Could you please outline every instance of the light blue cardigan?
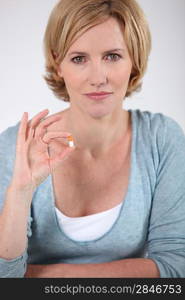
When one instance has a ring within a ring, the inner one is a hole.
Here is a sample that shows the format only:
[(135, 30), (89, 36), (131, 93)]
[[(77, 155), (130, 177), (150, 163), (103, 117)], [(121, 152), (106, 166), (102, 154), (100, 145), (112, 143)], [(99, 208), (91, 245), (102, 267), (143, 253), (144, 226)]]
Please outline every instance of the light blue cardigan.
[[(11, 260), (0, 259), (0, 277), (24, 277), (27, 263), (36, 264), (69, 263), (95, 263), (130, 258), (147, 257), (155, 261), (160, 271), (160, 277), (185, 277), (185, 136), (182, 129), (175, 120), (163, 114), (137, 110), (130, 110), (132, 119), (132, 136), (131, 169), (128, 188), (119, 216), (110, 230), (101, 237), (95, 240), (86, 242), (77, 242), (68, 237), (59, 226), (56, 215), (51, 176), (50, 176), (35, 190), (28, 222), (28, 248), (21, 256)], [(0, 136), (0, 211), (2, 208), (6, 189), (10, 181), (15, 157), (15, 147), (18, 124), (5, 130)]]

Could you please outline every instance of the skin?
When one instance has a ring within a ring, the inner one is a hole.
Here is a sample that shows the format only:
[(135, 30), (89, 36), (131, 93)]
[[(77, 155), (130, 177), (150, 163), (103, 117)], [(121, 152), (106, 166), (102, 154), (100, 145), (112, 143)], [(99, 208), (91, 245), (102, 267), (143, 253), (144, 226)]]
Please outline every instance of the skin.
[[(36, 187), (42, 183), (54, 169), (63, 164), (63, 162), (76, 148), (71, 148), (63, 144), (63, 148), (59, 151), (58, 143), (55, 141), (49, 144), (43, 142), (43, 137), (45, 134), (47, 127), (56, 122), (60, 117), (56, 115), (53, 115), (43, 120), (48, 113), (48, 110), (44, 110), (28, 121), (28, 113), (24, 113), (21, 120), (18, 132), (16, 146), (16, 154), (12, 179), (6, 192), (5, 201), (0, 217), (0, 258), (12, 259), (22, 254), (26, 248), (27, 242), (27, 222), (34, 191)], [(71, 134), (70, 133), (64, 132), (60, 132), (60, 136), (64, 139)], [(53, 151), (52, 155), (49, 155), (48, 150), (53, 146), (58, 151)], [(56, 137), (58, 133), (52, 132), (52, 135)], [(15, 235), (15, 227), (17, 231), (17, 235)]]
[[(67, 118), (67, 130), (72, 132), (75, 143), (85, 155), (90, 158), (97, 157), (106, 152), (121, 137), (123, 137), (128, 126), (128, 112), (122, 109), (123, 100), (125, 96), (132, 68), (132, 63), (124, 40), (122, 31), (118, 23), (113, 17), (107, 21), (95, 26), (89, 30), (73, 43), (59, 67), (58, 74), (63, 78), (70, 97), (70, 107)], [(90, 100), (83, 94), (94, 92), (101, 92), (99, 91), (113, 92), (108, 98), (98, 103), (94, 100)], [(86, 55), (70, 54), (74, 52), (85, 52)], [(119, 51), (110, 51), (113, 49), (124, 49)], [(106, 55), (105, 51), (109, 51)]]
[[(122, 108), (132, 68), (132, 64), (121, 29), (118, 22), (114, 18), (110, 18), (105, 22), (91, 28), (73, 43), (59, 67), (58, 74), (64, 79), (70, 98), (70, 107), (66, 112), (66, 123), (67, 131), (72, 133), (76, 147), (75, 151), (80, 153), (88, 162), (96, 161), (105, 155), (116, 144), (123, 138), (128, 129), (128, 112)], [(159, 277), (159, 272), (155, 263), (150, 259), (139, 258), (137, 259), (126, 259), (112, 262), (93, 264), (62, 264), (40, 265), (28, 265), (27, 271), (25, 277), (96, 277)], [(108, 98), (103, 101), (98, 102), (88, 99), (84, 93), (107, 91), (112, 93)], [(43, 139), (49, 143), (52, 133), (46, 133)], [(87, 54), (70, 54), (73, 52), (84, 52)], [(115, 48), (123, 50), (115, 51), (110, 51)], [(103, 53), (108, 50), (107, 54)]]

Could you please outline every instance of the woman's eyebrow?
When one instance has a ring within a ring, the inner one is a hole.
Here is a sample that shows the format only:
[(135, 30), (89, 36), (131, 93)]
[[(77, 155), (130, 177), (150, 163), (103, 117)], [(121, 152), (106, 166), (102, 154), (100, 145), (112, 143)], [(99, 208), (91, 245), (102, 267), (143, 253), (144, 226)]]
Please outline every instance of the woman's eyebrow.
[[(126, 50), (122, 48), (114, 48), (116, 49), (112, 49), (104, 51), (102, 54), (106, 54), (112, 52), (123, 52)], [(72, 51), (74, 52), (69, 52), (68, 56), (69, 54), (69, 56), (74, 55), (90, 55), (88, 53), (79, 51)]]

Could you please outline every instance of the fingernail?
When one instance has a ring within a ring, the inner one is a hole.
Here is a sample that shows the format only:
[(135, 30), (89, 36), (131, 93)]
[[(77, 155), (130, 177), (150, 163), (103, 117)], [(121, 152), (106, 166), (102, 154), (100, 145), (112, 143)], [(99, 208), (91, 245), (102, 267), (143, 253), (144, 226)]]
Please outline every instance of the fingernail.
[(26, 112), (24, 112), (22, 116), (23, 119), (28, 113)]
[(42, 110), (40, 113), (46, 113), (47, 112), (48, 114), (49, 110), (47, 109)]

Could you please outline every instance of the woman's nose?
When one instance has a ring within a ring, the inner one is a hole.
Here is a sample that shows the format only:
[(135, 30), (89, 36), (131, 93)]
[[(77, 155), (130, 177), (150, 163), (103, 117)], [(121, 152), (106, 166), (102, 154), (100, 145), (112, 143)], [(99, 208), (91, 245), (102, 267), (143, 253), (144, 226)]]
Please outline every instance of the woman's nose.
[(108, 75), (106, 70), (105, 67), (100, 64), (97, 63), (92, 65), (89, 71), (89, 81), (90, 85), (94, 86), (98, 86), (105, 85), (108, 81)]

